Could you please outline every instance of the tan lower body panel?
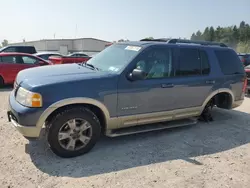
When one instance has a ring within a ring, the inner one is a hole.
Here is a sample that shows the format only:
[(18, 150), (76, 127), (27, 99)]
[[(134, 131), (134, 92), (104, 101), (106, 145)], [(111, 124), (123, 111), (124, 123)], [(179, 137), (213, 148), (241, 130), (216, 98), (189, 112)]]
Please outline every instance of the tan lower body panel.
[(169, 111), (151, 113), (134, 115), (128, 116), (124, 116), (110, 119), (108, 125), (108, 130), (116, 129), (134, 126), (161, 122), (174, 120), (198, 116), (200, 115), (202, 111), (202, 107), (191, 107), (193, 108), (180, 109)]

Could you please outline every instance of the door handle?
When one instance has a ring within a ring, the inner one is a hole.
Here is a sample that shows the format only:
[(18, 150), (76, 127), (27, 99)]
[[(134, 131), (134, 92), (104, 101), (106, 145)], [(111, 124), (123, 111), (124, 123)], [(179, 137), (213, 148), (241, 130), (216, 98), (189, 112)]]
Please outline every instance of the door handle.
[(207, 79), (206, 84), (214, 84), (215, 82), (215, 80), (208, 80)]
[(161, 84), (161, 87), (164, 88), (170, 88), (174, 87), (174, 84), (170, 84), (172, 83), (168, 84)]

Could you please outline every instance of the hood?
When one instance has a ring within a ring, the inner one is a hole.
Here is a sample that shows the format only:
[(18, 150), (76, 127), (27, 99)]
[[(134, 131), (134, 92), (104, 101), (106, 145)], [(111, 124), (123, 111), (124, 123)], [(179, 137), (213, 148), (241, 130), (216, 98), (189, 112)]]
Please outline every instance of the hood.
[(23, 84), (33, 87), (41, 85), (45, 85), (58, 83), (75, 81), (97, 78), (104, 77), (110, 75), (110, 73), (93, 70), (83, 66), (81, 66), (77, 64), (64, 64), (62, 65), (58, 65), (44, 66), (33, 68), (26, 69), (19, 72), (16, 78), (16, 82), (18, 85)]

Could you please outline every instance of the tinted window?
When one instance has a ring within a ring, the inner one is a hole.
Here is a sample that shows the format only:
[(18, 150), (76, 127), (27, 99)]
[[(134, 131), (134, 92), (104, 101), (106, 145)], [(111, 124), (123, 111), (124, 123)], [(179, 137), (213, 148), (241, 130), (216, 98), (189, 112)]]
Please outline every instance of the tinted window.
[(177, 76), (188, 76), (197, 75), (201, 75), (201, 65), (199, 57), (199, 51), (196, 49), (186, 48), (181, 48), (180, 51), (180, 57), (179, 66), (176, 73)]
[(35, 49), (33, 48), (35, 47), (24, 46), (22, 47), (18, 47), (18, 51), (20, 52), (34, 54), (32, 53), (36, 53)]
[(0, 58), (1, 62), (6, 63), (16, 63), (17, 60), (15, 56), (3, 56), (1, 57)]
[(201, 50), (200, 51), (201, 68), (201, 71), (203, 75), (205, 75), (210, 73), (210, 67), (207, 53), (205, 51)]
[(16, 52), (16, 47), (7, 47), (7, 48), (2, 51), (4, 52)]
[(244, 69), (242, 64), (240, 60), (235, 52), (231, 50), (216, 50), (215, 53), (219, 62), (220, 67), (222, 71), (225, 75), (231, 75), (237, 73), (244, 73)]
[(172, 50), (169, 48), (164, 48), (166, 49), (161, 48), (155, 49), (153, 49), (143, 55), (137, 63), (136, 66), (137, 69), (140, 69), (147, 73), (147, 75), (146, 79), (156, 78), (160, 78), (169, 77), (173, 76), (173, 71), (172, 66), (173, 68), (172, 54)]

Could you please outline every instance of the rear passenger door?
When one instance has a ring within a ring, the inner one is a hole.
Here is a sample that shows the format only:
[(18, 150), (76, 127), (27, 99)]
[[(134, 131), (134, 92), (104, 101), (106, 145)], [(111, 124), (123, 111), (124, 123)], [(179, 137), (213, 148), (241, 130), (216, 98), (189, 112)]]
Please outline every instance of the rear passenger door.
[(1, 58), (0, 67), (0, 73), (2, 77), (3, 75), (4, 81), (5, 83), (9, 84), (14, 82), (16, 73), (18, 69), (17, 60), (16, 56), (12, 55), (7, 55), (9, 56), (4, 56), (0, 57)]
[(210, 64), (208, 56), (205, 50), (193, 47), (184, 47), (182, 46), (179, 48), (178, 61), (176, 68), (176, 71), (174, 83), (175, 93), (175, 100), (177, 101), (175, 104), (177, 109), (189, 108), (193, 107), (197, 107), (202, 105), (206, 98), (210, 93), (216, 81), (211, 77)]

